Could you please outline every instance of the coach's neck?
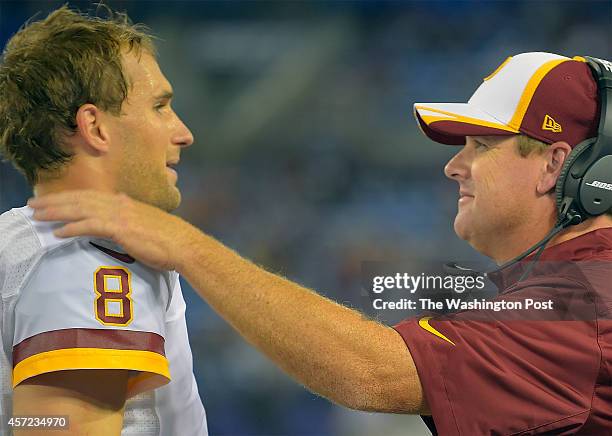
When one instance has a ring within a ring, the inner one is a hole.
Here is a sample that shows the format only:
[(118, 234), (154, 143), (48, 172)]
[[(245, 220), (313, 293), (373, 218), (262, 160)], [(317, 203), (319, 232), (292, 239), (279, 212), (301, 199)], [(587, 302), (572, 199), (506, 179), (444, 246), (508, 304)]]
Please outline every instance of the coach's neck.
[(608, 215), (601, 215), (601, 216), (590, 218), (579, 224), (565, 229), (550, 242), (547, 246), (552, 246), (569, 240), (598, 229), (612, 227), (612, 217)]
[[(507, 243), (500, 243), (496, 252), (489, 254), (484, 252), (482, 253), (490, 257), (499, 265), (501, 265), (515, 258), (540, 241), (545, 238), (550, 231), (554, 226), (555, 221), (552, 218), (545, 226), (539, 225), (534, 225), (524, 229), (521, 233), (517, 233), (515, 237), (507, 238)], [(548, 248), (570, 240), (598, 229), (612, 227), (612, 218), (608, 215), (601, 215), (601, 216), (590, 218), (579, 224), (565, 229), (552, 239), (546, 246)]]

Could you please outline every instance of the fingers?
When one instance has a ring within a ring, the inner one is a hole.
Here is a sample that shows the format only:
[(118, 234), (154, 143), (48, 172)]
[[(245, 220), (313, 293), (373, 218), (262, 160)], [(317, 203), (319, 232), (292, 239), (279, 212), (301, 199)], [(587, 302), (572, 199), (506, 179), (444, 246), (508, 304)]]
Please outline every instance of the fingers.
[(69, 191), (45, 195), (40, 197), (32, 198), (28, 201), (28, 205), (34, 209), (34, 219), (42, 221), (73, 221), (88, 218), (101, 217), (105, 214), (109, 214), (109, 205), (114, 208), (123, 198), (124, 195), (98, 191), (83, 190), (79, 191)]
[(137, 216), (142, 217), (140, 221), (154, 213), (155, 209), (150, 210), (147, 205), (130, 199), (126, 194), (118, 193), (84, 190), (80, 191), (69, 191), (50, 194), (28, 200), (28, 204), (34, 209), (33, 219), (40, 221), (66, 222), (64, 226), (54, 231), (55, 236), (64, 238), (80, 236), (91, 236), (114, 240), (127, 230), (130, 224), (136, 222), (132, 217)]
[(85, 218), (94, 211), (90, 208), (86, 208), (70, 203), (65, 204), (60, 204), (38, 208), (34, 210), (33, 219), (41, 221), (64, 221), (66, 222), (80, 220)]
[(115, 205), (125, 197), (126, 195), (93, 190), (75, 190), (49, 194), (29, 199), (27, 204), (34, 209), (44, 209), (58, 206), (71, 205), (78, 209), (86, 210), (97, 207), (107, 207)]
[(69, 223), (54, 231), (55, 236), (62, 238), (68, 238), (86, 235), (100, 238), (113, 240), (115, 236), (111, 226), (98, 219), (93, 219), (91, 218)]
[(41, 221), (54, 221), (68, 223), (53, 232), (57, 237), (66, 238), (86, 235), (108, 239), (114, 239), (113, 227), (109, 220), (109, 205), (116, 205), (120, 196), (114, 194), (97, 191), (68, 191), (46, 195), (28, 200), (28, 205), (34, 209), (33, 219)]
[(32, 198), (28, 200), (28, 205), (33, 208), (40, 208), (47, 207), (59, 204), (71, 203), (72, 204), (78, 204), (96, 195), (101, 195), (102, 193), (98, 191), (90, 191), (80, 190), (78, 191), (70, 191), (48, 194), (43, 196)]

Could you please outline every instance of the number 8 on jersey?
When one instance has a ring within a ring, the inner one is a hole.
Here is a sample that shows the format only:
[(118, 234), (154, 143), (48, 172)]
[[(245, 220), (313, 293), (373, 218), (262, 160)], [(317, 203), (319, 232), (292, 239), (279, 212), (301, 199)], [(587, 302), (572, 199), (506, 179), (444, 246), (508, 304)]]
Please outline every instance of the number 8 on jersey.
[(121, 267), (107, 267), (99, 267), (94, 274), (94, 289), (97, 296), (94, 303), (94, 312), (97, 320), (104, 325), (115, 326), (125, 326), (129, 325), (133, 318), (133, 307), (131, 297), (131, 273), (127, 268)]

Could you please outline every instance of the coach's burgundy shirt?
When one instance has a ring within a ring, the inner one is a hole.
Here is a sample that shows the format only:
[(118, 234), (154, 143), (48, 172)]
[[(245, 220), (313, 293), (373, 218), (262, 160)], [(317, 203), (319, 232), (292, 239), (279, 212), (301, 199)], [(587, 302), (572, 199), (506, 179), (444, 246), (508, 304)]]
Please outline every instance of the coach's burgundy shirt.
[(414, 360), (433, 417), (423, 417), (432, 431), (441, 435), (523, 435), (548, 434), (612, 435), (612, 227), (596, 230), (546, 249), (537, 265), (527, 279), (517, 282), (528, 262), (523, 262), (489, 276), (502, 291), (494, 300), (521, 301), (530, 298), (543, 301), (553, 300), (553, 311), (517, 311), (468, 310), (426, 320), (421, 317), (408, 319), (395, 326), (405, 341)]

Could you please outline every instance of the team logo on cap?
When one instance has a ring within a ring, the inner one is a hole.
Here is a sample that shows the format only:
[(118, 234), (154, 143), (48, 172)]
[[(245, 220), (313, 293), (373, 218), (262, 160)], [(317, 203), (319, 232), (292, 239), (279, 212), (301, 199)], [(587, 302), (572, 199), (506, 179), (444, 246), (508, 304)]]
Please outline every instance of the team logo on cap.
[(555, 133), (559, 133), (562, 132), (562, 128), (560, 124), (556, 122), (553, 118), (546, 114), (542, 125), (542, 129), (545, 130), (551, 131)]

